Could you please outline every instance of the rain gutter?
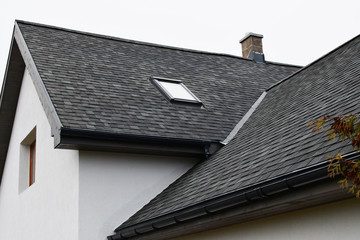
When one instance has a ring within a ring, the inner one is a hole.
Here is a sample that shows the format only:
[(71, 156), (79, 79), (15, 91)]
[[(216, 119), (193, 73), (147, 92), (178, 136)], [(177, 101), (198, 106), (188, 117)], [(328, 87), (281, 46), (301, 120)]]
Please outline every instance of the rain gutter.
[(220, 141), (213, 140), (215, 141), (176, 138), (157, 136), (153, 136), (129, 134), (123, 134), (108, 132), (95, 131), (69, 128), (61, 127), (59, 134), (59, 141), (56, 145), (56, 148), (71, 149), (106, 151), (113, 151), (117, 152), (119, 151), (131, 153), (153, 154), (166, 155), (201, 157), (208, 157), (221, 147)]

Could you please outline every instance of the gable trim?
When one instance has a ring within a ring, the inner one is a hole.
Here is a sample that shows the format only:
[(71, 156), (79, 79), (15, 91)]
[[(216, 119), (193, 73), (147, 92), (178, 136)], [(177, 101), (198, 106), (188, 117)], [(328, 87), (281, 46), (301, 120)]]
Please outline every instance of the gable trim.
[(33, 82), (34, 85), (41, 102), (46, 115), (50, 124), (51, 128), (51, 134), (54, 138), (55, 145), (59, 138), (59, 133), (62, 126), (61, 122), (56, 112), (56, 110), (52, 102), (43, 82), (39, 73), (37, 70), (36, 65), (33, 59), (25, 41), (21, 33), (21, 31), (16, 20), (14, 31), (14, 37), (19, 46), (20, 51)]
[(62, 125), (45, 87), (38, 72), (34, 61), (23, 37), (20, 29), (16, 21), (15, 21), (6, 70), (0, 96), (0, 133), (1, 131), (0, 140), (0, 182), (1, 180), (5, 164), (5, 163), (14, 120), (25, 68), (27, 68), (32, 79), (36, 90), (51, 127), (51, 134), (55, 139), (55, 143), (59, 136), (60, 129)]

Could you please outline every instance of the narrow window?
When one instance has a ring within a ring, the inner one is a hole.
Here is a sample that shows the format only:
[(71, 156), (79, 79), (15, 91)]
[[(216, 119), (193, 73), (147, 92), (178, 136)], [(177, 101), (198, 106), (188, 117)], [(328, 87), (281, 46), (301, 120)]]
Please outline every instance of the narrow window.
[(186, 104), (197, 105), (201, 106), (202, 104), (200, 100), (179, 80), (163, 78), (154, 77), (150, 78), (150, 80), (171, 103), (181, 103)]
[(29, 166), (29, 186), (31, 186), (35, 181), (35, 173), (36, 155), (36, 139), (30, 146)]
[(36, 171), (36, 148), (37, 150), (36, 143), (36, 127), (34, 127), (23, 140), (20, 145), (19, 164), (19, 194), (20, 194), (31, 186), (35, 183), (36, 175), (35, 177)]

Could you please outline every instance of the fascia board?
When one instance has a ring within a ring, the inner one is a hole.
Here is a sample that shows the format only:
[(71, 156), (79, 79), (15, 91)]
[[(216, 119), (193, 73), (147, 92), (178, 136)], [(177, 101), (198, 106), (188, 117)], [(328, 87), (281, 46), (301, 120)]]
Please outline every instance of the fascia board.
[(213, 148), (217, 149), (217, 142), (213, 142), (202, 140), (182, 139), (178, 139), (156, 136), (148, 136), (125, 134), (77, 129), (71, 129), (62, 127), (60, 133), (60, 140), (58, 148), (68, 149), (89, 150), (104, 151), (121, 152), (145, 154), (168, 155), (198, 157), (202, 158), (213, 153), (214, 149)]

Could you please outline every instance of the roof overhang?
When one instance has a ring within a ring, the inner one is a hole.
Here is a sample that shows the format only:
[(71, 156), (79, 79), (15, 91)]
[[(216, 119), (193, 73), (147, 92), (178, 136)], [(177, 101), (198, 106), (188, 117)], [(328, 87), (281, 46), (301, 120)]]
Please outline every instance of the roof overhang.
[(6, 158), (11, 134), (16, 110), (18, 100), (22, 81), (25, 67), (25, 64), (23, 59), (18, 45), (13, 36), (11, 43), (9, 55), (6, 69), (3, 83), (0, 95), (0, 161), (0, 181), (1, 181)]
[[(128, 226), (120, 226), (115, 230), (116, 234), (108, 237), (109, 240), (128, 239), (167, 239), (185, 235), (214, 229), (226, 226), (245, 222), (265, 217), (314, 206), (348, 198), (352, 195), (340, 190), (339, 185), (335, 179), (330, 179), (327, 174), (327, 168), (328, 162), (324, 162), (316, 165), (298, 170), (276, 178), (272, 179), (211, 199), (205, 201), (143, 222)], [(347, 156), (349, 158), (359, 155), (352, 154)]]

